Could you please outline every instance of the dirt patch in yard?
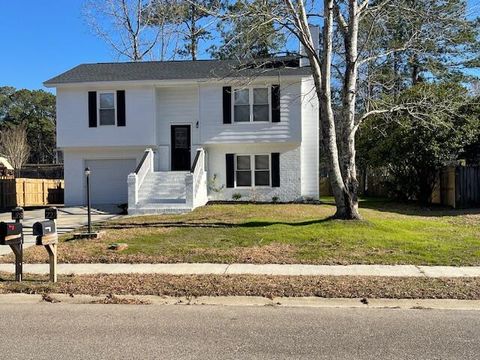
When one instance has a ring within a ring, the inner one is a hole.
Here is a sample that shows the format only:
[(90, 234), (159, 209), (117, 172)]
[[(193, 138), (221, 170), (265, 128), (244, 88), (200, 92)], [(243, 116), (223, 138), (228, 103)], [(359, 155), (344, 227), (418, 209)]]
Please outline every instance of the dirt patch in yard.
[(295, 263), (295, 259), (294, 255), (296, 251), (295, 247), (287, 244), (272, 243), (272, 244), (262, 246), (242, 247), (237, 247), (230, 249), (208, 249), (202, 248), (193, 250), (190, 256), (197, 259), (210, 258), (224, 259), (225, 262), (232, 263), (244, 263), (267, 264), (273, 263), (280, 264), (288, 264)]
[[(274, 243), (262, 246), (244, 247), (236, 247), (228, 249), (204, 248), (193, 248), (179, 254), (151, 255), (143, 253), (130, 253), (122, 251), (107, 250), (108, 244), (115, 241), (120, 242), (122, 238), (111, 237), (111, 240), (105, 241), (107, 236), (99, 240), (77, 240), (65, 243), (58, 244), (58, 263), (168, 263), (191, 262), (204, 262), (214, 258), (217, 262), (234, 263), (249, 263), (266, 264), (270, 263), (289, 264), (296, 263), (294, 255), (296, 251), (295, 247), (287, 244)], [(24, 263), (48, 263), (48, 253), (41, 247), (33, 247), (25, 250)], [(0, 263), (14, 263), (14, 258), (13, 253), (0, 258)]]
[(244, 275), (189, 275), (181, 276), (156, 274), (152, 275), (131, 274), (127, 275), (103, 275), (61, 276), (57, 284), (51, 284), (45, 281), (46, 277), (42, 276), (26, 275), (24, 283), (14, 283), (12, 274), (0, 274), (0, 293), (27, 293), (31, 294), (62, 293), (73, 296), (77, 294), (96, 295), (114, 294), (119, 295), (147, 295), (195, 297), (200, 296), (261, 296), (270, 298), (275, 297), (295, 297), (312, 296), (328, 298), (390, 298), (471, 299), (480, 300), (480, 278), (457, 278), (453, 279), (441, 278), (432, 279), (422, 278), (353, 277), (313, 276), (266, 276)]

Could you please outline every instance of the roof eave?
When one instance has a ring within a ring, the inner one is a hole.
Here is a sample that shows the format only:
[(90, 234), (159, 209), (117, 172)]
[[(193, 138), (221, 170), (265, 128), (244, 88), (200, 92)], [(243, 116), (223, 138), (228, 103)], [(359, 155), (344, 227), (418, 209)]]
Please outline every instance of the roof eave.
[[(219, 83), (232, 82), (241, 80), (241, 77), (227, 77), (223, 78), (211, 78), (189, 79), (156, 80), (132, 80), (92, 81), (58, 82), (47, 81), (42, 84), (47, 88), (70, 87), (80, 87), (99, 86), (97, 85), (105, 86), (123, 84), (128, 84), (134, 86), (149, 85), (153, 86), (158, 85), (176, 85), (174, 84), (185, 85), (203, 83)], [(298, 79), (311, 77), (311, 74), (290, 74), (286, 75), (279, 75), (283, 79)], [(255, 77), (256, 80), (265, 80), (273, 78), (278, 78), (279, 74), (271, 75), (260, 75)]]

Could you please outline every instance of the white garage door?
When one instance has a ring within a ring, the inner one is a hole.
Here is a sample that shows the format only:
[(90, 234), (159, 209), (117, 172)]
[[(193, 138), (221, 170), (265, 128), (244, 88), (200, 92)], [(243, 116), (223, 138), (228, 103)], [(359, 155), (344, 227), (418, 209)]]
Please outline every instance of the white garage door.
[(90, 178), (91, 188), (91, 204), (122, 204), (128, 202), (128, 197), (127, 176), (135, 170), (136, 164), (136, 159), (112, 159), (110, 160), (88, 160), (85, 162), (86, 166), (90, 168), (91, 172)]

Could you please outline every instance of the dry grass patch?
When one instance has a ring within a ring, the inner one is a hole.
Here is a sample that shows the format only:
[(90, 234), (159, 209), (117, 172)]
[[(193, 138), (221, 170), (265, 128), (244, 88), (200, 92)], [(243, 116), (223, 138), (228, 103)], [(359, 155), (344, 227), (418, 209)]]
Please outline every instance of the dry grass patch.
[(60, 293), (74, 296), (79, 294), (92, 295), (101, 295), (112, 294), (106, 301), (116, 301), (112, 295), (146, 295), (194, 297), (201, 296), (261, 296), (270, 298), (275, 297), (298, 297), (313, 296), (327, 298), (364, 298), (461, 299), (480, 300), (480, 278), (456, 278), (452, 279), (367, 277), (329, 276), (266, 276), (244, 275), (188, 275), (183, 276), (167, 275), (142, 275), (138, 274), (120, 275), (103, 275), (61, 276), (57, 284), (47, 283), (45, 277), (28, 275), (23, 283), (12, 282), (13, 276), (0, 273), (0, 293), (27, 293), (31, 294)]

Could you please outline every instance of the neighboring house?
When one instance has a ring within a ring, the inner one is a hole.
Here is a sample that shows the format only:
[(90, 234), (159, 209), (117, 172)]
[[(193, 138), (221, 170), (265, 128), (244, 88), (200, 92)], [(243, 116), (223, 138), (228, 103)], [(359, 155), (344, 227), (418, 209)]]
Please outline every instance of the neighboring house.
[(78, 66), (45, 82), (46, 87), (57, 87), (57, 146), (64, 152), (65, 194), (65, 205), (85, 204), (86, 191), (84, 169), (90, 167), (92, 203), (96, 205), (128, 203), (129, 213), (180, 212), (205, 204), (209, 200), (231, 200), (233, 195), (241, 194), (243, 200), (270, 201), (292, 201), (318, 197), (318, 162), (319, 148), (318, 105), (309, 67), (299, 66), (299, 60), (292, 58), (275, 58), (252, 64), (218, 60), (87, 64)]
[(0, 156), (0, 176), (5, 177), (14, 177), (14, 169), (12, 165), (10, 163), (7, 158), (3, 157)]

